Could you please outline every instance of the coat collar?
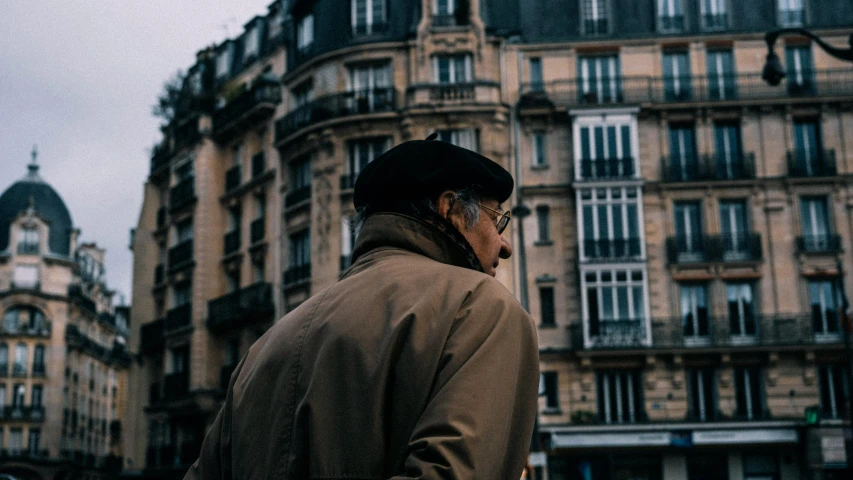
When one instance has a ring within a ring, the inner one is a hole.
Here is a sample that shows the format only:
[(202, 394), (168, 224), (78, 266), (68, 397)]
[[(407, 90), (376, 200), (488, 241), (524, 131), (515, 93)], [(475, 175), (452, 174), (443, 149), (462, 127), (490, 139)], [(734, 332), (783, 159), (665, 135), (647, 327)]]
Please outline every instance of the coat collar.
[(473, 249), (462, 234), (447, 221), (436, 214), (428, 218), (419, 218), (401, 213), (384, 212), (370, 215), (364, 222), (359, 233), (353, 253), (353, 263), (363, 256), (375, 249), (384, 247), (401, 248), (427, 257), (442, 263), (482, 271), (482, 267)]

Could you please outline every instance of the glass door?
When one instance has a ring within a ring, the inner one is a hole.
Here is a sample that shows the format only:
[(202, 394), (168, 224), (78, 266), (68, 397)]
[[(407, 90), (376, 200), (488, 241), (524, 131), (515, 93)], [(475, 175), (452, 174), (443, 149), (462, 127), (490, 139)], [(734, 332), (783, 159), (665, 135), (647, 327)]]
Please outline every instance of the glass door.
[(697, 179), (699, 176), (698, 161), (696, 153), (694, 127), (691, 125), (674, 125), (670, 126), (669, 137), (670, 157), (669, 172), (670, 180), (677, 181), (684, 181)]
[(679, 261), (699, 261), (704, 259), (704, 243), (701, 223), (700, 202), (680, 202), (675, 204), (675, 237)]
[(839, 333), (839, 310), (841, 306), (838, 289), (835, 280), (813, 280), (808, 282), (811, 312), (813, 328), (817, 340), (829, 341), (837, 340)]
[(709, 329), (708, 306), (706, 289), (706, 285), (681, 285), (680, 290), (680, 297), (681, 317), (685, 344), (691, 345), (709, 343)]
[(720, 215), (721, 237), (723, 249), (723, 259), (727, 261), (745, 259), (749, 257), (748, 244), (748, 225), (745, 202), (741, 200), (734, 201), (720, 201)]
[(755, 341), (755, 337), (757, 333), (757, 324), (755, 310), (755, 301), (752, 283), (730, 283), (726, 285), (726, 291), (728, 310), (730, 329), (733, 343), (751, 343)]
[(717, 179), (733, 179), (744, 178), (744, 173), (741, 144), (740, 127), (738, 124), (725, 123), (719, 123), (714, 126)]
[(708, 83), (708, 95), (711, 100), (720, 100), (733, 99), (737, 96), (735, 71), (734, 66), (734, 58), (731, 50), (720, 50), (716, 51), (709, 51), (707, 55)]

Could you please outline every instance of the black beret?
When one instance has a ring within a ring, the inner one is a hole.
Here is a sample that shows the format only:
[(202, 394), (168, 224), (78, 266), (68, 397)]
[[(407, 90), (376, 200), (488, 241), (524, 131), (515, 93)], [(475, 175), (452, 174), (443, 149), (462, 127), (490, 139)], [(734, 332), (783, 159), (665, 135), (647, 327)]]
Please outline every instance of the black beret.
[(467, 149), (443, 141), (415, 140), (397, 145), (368, 164), (359, 175), (355, 183), (353, 201), (356, 208), (372, 205), (383, 205), (396, 201), (415, 200), (439, 194), (447, 190), (471, 188), (480, 196), (493, 198), (500, 202), (507, 201), (513, 189), (514, 182), (510, 173), (489, 158)]

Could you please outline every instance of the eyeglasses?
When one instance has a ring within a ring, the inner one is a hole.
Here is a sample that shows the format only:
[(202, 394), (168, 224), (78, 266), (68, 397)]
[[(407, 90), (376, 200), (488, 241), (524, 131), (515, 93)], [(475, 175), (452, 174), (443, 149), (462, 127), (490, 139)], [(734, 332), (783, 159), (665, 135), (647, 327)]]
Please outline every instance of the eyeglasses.
[(488, 211), (496, 214), (497, 216), (491, 218), (495, 221), (495, 225), (499, 235), (505, 230), (509, 223), (511, 216), (511, 212), (508, 210), (503, 212), (486, 206), (482, 204), (478, 203), (480, 207)]

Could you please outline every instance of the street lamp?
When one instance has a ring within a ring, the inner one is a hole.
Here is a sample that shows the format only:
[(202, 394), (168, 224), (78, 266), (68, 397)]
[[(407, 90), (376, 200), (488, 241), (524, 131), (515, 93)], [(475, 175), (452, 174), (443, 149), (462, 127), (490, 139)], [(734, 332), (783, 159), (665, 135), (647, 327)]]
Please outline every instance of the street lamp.
[(853, 33), (849, 38), (849, 43), (851, 47), (846, 49), (835, 47), (826, 43), (820, 38), (808, 30), (800, 28), (786, 28), (768, 32), (764, 37), (768, 47), (768, 51), (765, 64), (762, 71), (762, 79), (771, 86), (777, 86), (786, 75), (785, 71), (778, 56), (773, 49), (776, 41), (780, 35), (789, 34), (798, 34), (810, 38), (827, 53), (836, 58), (853, 62)]

